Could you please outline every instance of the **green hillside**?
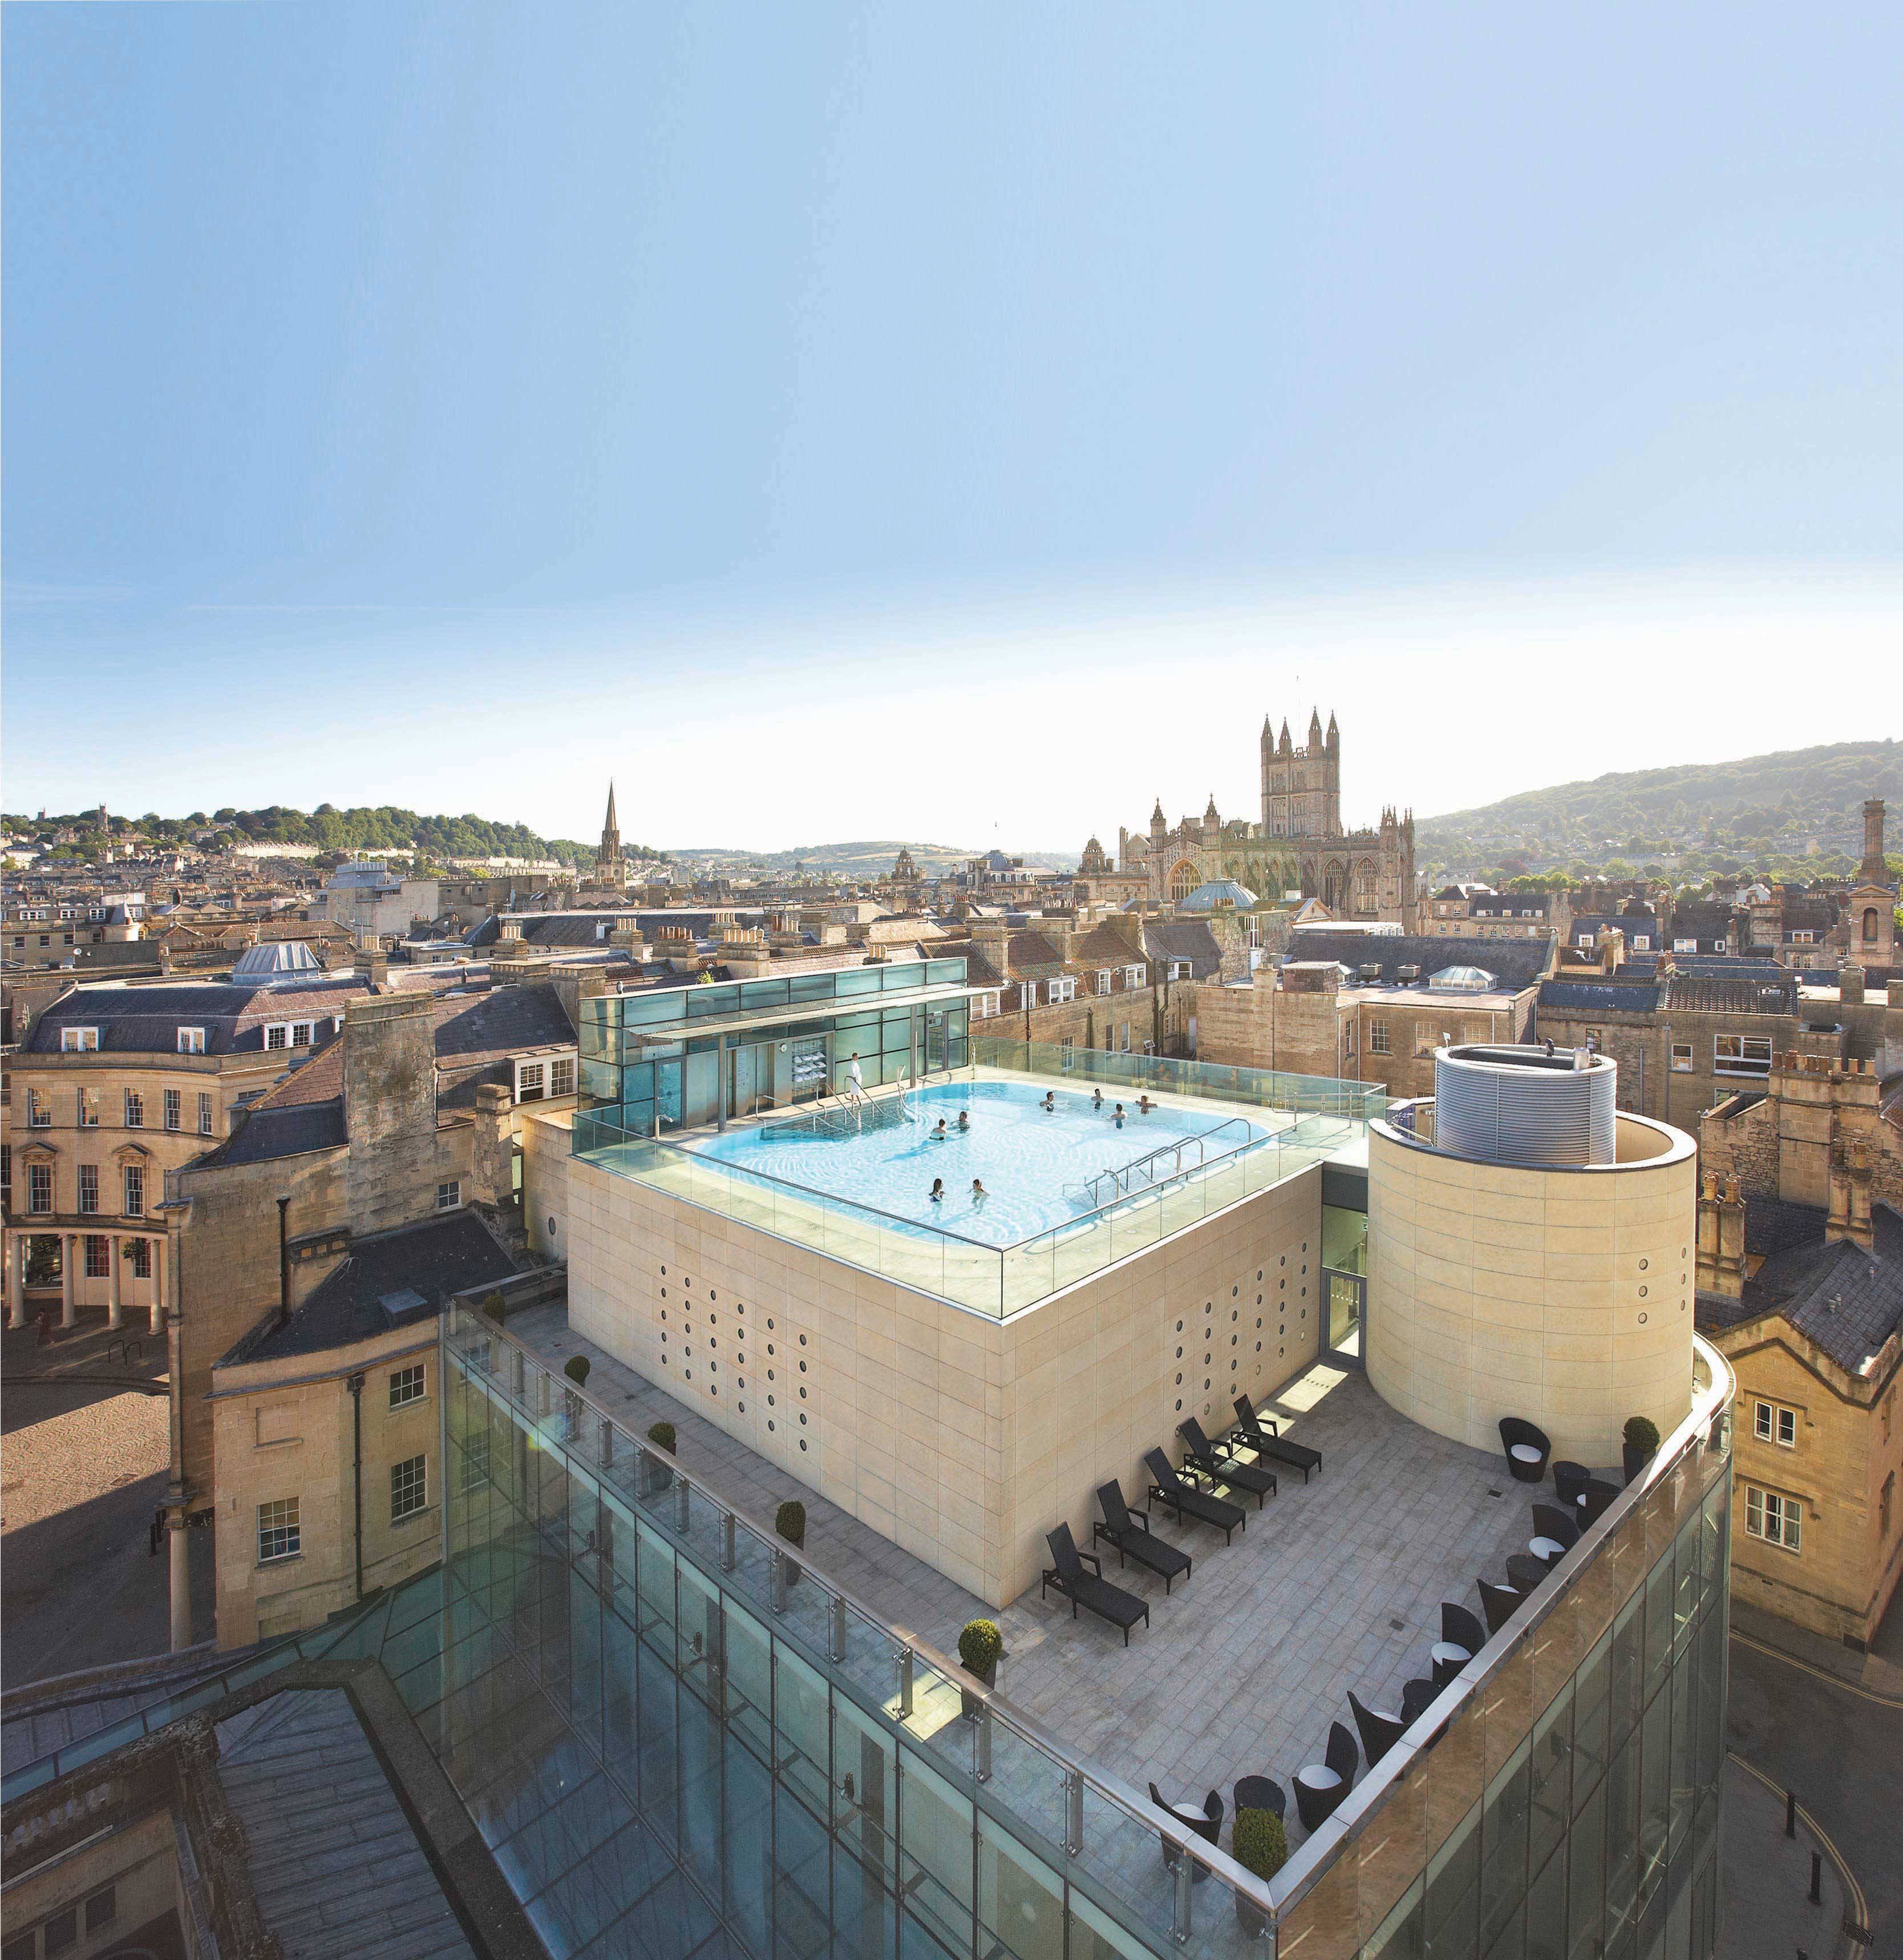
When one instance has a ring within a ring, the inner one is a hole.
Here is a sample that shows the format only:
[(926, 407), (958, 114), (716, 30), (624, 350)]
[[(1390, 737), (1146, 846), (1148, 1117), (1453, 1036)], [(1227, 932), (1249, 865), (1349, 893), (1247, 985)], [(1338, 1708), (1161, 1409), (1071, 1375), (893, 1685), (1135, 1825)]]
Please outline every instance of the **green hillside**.
[[(1654, 862), (1683, 877), (1752, 867), (1832, 875), (1849, 870), (1863, 851), (1862, 803), (1870, 796), (1889, 800), (1903, 826), (1903, 743), (1894, 740), (1833, 744), (1716, 763), (1614, 774), (1523, 794), (1485, 807), (1424, 819), (1417, 826), (1417, 862), (1432, 876), (1483, 875), (1497, 867), (1564, 870), (1577, 876), (1621, 863), (1638, 872)], [(1885, 840), (1903, 844), (1903, 832)]]
[[(224, 832), (235, 842), (309, 845), (336, 851), (413, 852), (427, 858), (506, 856), (581, 864), (593, 863), (596, 847), (570, 839), (545, 839), (523, 824), (498, 822), (470, 814), (429, 816), (393, 807), (361, 807), (342, 810), (326, 803), (310, 813), (278, 805), (250, 811), (228, 807), (170, 819), (151, 812), (137, 818), (109, 815), (108, 829), (113, 842), (137, 835), (160, 845), (190, 843), (209, 832)], [(0, 815), (7, 832), (50, 842), (62, 832), (75, 833), (62, 851), (83, 859), (107, 843), (97, 810), (59, 816)], [(656, 858), (662, 854), (631, 843), (623, 848), (629, 858)]]

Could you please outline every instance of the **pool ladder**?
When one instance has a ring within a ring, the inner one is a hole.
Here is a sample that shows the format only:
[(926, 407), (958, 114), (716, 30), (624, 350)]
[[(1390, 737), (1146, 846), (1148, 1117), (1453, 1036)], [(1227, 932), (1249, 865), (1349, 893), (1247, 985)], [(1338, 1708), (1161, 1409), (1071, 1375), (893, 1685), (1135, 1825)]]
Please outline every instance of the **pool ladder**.
[[(1202, 1166), (1209, 1160), (1209, 1143), (1229, 1129), (1240, 1128), (1243, 1136), (1223, 1152), (1240, 1147), (1251, 1138), (1252, 1128), (1247, 1119), (1239, 1117), (1227, 1119), (1205, 1131), (1166, 1143), (1121, 1166), (1107, 1169), (1083, 1183), (1067, 1187), (1067, 1194), (1080, 1198), (1093, 1211), (1129, 1195), (1141, 1185), (1154, 1185)], [(1195, 1157), (1186, 1162), (1187, 1153), (1194, 1150)]]

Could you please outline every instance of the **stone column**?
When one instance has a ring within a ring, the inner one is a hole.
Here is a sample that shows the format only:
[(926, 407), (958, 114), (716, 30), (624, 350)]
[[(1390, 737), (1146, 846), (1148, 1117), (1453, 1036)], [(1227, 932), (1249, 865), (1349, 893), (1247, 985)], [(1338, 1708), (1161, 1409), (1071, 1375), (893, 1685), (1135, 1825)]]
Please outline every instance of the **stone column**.
[(162, 1236), (148, 1240), (151, 1252), (152, 1296), (150, 1312), (150, 1333), (155, 1337), (164, 1333), (166, 1328), (166, 1310), (167, 1284), (167, 1239)]
[(183, 1652), (193, 1644), (186, 1515), (181, 1510), (173, 1512), (168, 1518), (170, 1642), (172, 1652)]
[(121, 1243), (119, 1234), (113, 1233), (108, 1237), (108, 1304), (109, 1327), (115, 1331), (123, 1325)]
[(72, 1329), (75, 1323), (74, 1252), (77, 1240), (75, 1235), (67, 1233), (60, 1235), (62, 1252), (62, 1297), (60, 1325), (63, 1329)]
[(26, 1325), (24, 1278), (28, 1242), (25, 1233), (10, 1233), (5, 1235), (5, 1258), (8, 1325), (10, 1328), (21, 1328)]

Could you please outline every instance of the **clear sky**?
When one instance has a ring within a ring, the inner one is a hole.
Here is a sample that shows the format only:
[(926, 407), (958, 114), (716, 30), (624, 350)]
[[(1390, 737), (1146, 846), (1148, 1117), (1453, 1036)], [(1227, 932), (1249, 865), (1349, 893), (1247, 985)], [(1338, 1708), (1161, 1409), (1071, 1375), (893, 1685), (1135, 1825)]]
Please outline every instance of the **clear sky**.
[(1262, 714), (1339, 714), (1351, 819), (1394, 800), (1426, 814), (1567, 778), (1903, 730), (1903, 18), (1894, 8), (1272, 6), (410, 5), (8, 6), (4, 9), (5, 807), (143, 810), (362, 801), (479, 813), (590, 835), (611, 770), (630, 838), (769, 846), (877, 835), (1073, 848), (1150, 810), (1251, 811)]

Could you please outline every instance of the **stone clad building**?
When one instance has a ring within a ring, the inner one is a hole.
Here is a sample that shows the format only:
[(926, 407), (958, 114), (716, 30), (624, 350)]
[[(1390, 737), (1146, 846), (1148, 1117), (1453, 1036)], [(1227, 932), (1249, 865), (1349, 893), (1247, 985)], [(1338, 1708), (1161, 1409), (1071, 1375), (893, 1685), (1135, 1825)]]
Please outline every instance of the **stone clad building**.
[(1285, 719), (1278, 736), (1271, 717), (1265, 719), (1259, 743), (1260, 818), (1224, 820), (1212, 794), (1200, 820), (1186, 816), (1173, 829), (1157, 802), (1145, 832), (1119, 831), (1119, 872), (1144, 875), (1152, 905), (1179, 902), (1206, 884), (1230, 880), (1255, 892), (1278, 897), (1292, 891), (1319, 899), (1340, 918), (1395, 921), (1411, 933), (1419, 917), (1411, 813), (1384, 807), (1378, 827), (1345, 831), (1341, 818), (1341, 737), (1332, 714), (1325, 735), (1316, 711), (1312, 714), (1306, 746), (1295, 748)]

